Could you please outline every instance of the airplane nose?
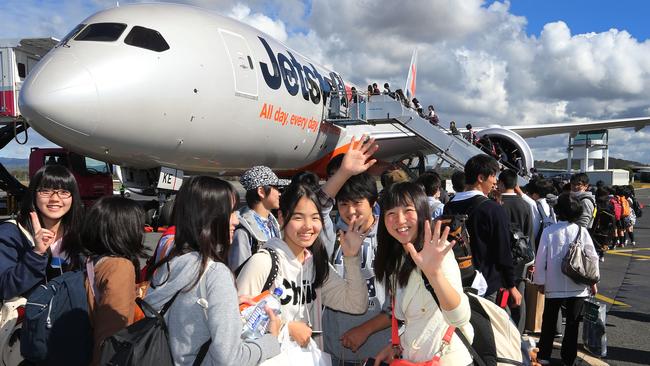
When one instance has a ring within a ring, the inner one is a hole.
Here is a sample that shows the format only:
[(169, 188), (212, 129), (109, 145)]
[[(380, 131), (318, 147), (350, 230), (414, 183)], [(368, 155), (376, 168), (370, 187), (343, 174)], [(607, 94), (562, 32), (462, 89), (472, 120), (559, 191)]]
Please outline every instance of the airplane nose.
[(63, 49), (50, 58), (42, 61), (48, 62), (29, 75), (20, 92), (19, 106), (22, 114), (38, 132), (51, 130), (53, 123), (87, 136), (92, 134), (99, 121), (99, 113), (98, 94), (96, 85), (91, 74), (72, 53), (63, 53)]

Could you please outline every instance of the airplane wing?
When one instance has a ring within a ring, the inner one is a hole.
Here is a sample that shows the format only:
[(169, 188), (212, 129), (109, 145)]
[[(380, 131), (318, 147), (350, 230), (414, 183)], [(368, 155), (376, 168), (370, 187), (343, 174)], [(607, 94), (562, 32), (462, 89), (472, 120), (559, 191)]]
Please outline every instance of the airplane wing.
[(512, 130), (524, 138), (535, 137), (568, 133), (575, 134), (581, 131), (587, 131), (607, 129), (628, 128), (633, 128), (638, 131), (650, 124), (650, 117), (642, 117), (638, 118), (632, 118), (597, 121), (573, 122), (569, 122), (549, 124), (528, 125), (502, 126), (506, 129)]

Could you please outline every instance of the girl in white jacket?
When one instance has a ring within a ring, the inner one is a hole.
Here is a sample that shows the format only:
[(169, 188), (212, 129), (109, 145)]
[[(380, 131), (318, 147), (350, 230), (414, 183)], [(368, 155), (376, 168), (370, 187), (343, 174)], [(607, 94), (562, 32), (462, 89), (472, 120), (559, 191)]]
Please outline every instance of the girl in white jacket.
[[(278, 258), (278, 273), (273, 285), (283, 290), (281, 301), (281, 318), (292, 339), (302, 346), (306, 346), (309, 342), (313, 330), (320, 330), (320, 316), (321, 304), (337, 310), (359, 315), (367, 310), (368, 294), (365, 281), (361, 275), (359, 249), (363, 239), (360, 230), (360, 225), (352, 225), (353, 229), (341, 237), (341, 247), (344, 253), (345, 279), (341, 278), (328, 262), (328, 255), (319, 236), (323, 221), (318, 197), (309, 187), (294, 183), (281, 195), (279, 217), (283, 239), (273, 238), (268, 241), (263, 248), (275, 250)], [(255, 296), (260, 293), (272, 267), (272, 259), (267, 250), (259, 250), (243, 267), (237, 279), (237, 287), (240, 295)]]
[[(366, 282), (361, 273), (361, 261), (359, 250), (365, 237), (362, 228), (364, 220), (351, 220), (348, 232), (340, 235), (340, 244), (343, 256), (345, 278), (341, 277), (329, 263), (329, 256), (320, 236), (323, 226), (323, 214), (319, 196), (334, 197), (340, 188), (350, 176), (364, 172), (376, 162), (370, 158), (377, 148), (373, 139), (366, 140), (364, 136), (361, 140), (353, 139), (338, 170), (328, 181), (318, 195), (307, 185), (293, 183), (281, 194), (278, 218), (282, 233), (282, 239), (274, 238), (268, 241), (264, 247), (276, 251), (278, 259), (278, 272), (273, 284), (283, 290), (281, 301), (281, 318), (292, 339), (302, 346), (308, 344), (314, 330), (321, 331), (321, 310), (323, 305), (332, 309), (354, 314), (362, 314), (368, 309), (368, 292)], [(255, 296), (261, 292), (272, 267), (272, 260), (268, 250), (261, 250), (250, 258), (238, 275), (237, 286), (240, 295)]]
[(582, 214), (582, 206), (578, 200), (568, 193), (563, 193), (559, 197), (554, 209), (559, 221), (543, 230), (540, 241), (535, 263), (534, 283), (539, 284), (541, 292), (545, 293), (545, 298), (541, 338), (540, 336), (538, 359), (543, 360), (550, 360), (559, 309), (563, 304), (567, 307), (565, 331), (562, 343), (561, 356), (564, 364), (570, 365), (574, 363), (577, 353), (577, 346), (578, 328), (583, 308), (584, 298), (588, 296), (590, 291), (595, 295), (597, 291), (596, 284), (591, 287), (577, 283), (562, 273), (561, 268), (563, 259), (567, 254), (572, 243), (578, 240), (583, 245), (588, 258), (598, 265), (599, 258), (589, 234), (586, 229), (575, 224)]
[[(472, 365), (472, 359), (468, 351), (456, 334), (452, 335), (448, 346), (442, 348), (442, 340), (449, 327), (453, 326), (460, 329), (468, 340), (472, 341), (474, 333), (470, 322), (471, 311), (467, 297), (463, 292), (460, 271), (451, 249), (454, 243), (450, 243), (446, 240), (449, 228), (441, 232), (440, 221), (431, 227), (429, 208), (427, 198), (422, 188), (414, 183), (407, 182), (394, 185), (384, 192), (381, 202), (381, 213), (378, 231), (379, 245), (375, 261), (375, 273), (379, 281), (386, 282), (394, 300), (394, 313), (396, 318), (404, 320), (405, 330), (400, 336), (402, 358), (415, 362), (425, 362), (431, 360), (437, 352), (441, 351), (441, 365)], [(376, 357), (375, 366), (382, 361), (390, 362), (396, 355), (390, 344)], [(422, 273), (426, 276), (439, 301), (439, 306), (425, 286)]]

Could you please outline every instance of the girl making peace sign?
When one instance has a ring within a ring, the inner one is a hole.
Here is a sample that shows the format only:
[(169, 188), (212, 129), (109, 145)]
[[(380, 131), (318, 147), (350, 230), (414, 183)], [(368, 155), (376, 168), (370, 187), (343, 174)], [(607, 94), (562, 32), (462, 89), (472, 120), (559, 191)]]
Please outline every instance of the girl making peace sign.
[(17, 296), (26, 296), (30, 290), (39, 284), (62, 273), (66, 265), (77, 264), (68, 254), (81, 219), (81, 201), (77, 183), (74, 177), (65, 167), (58, 165), (46, 165), (37, 171), (31, 181), (28, 189), (23, 198), (16, 222), (6, 222), (0, 226), (0, 300), (7, 300)]

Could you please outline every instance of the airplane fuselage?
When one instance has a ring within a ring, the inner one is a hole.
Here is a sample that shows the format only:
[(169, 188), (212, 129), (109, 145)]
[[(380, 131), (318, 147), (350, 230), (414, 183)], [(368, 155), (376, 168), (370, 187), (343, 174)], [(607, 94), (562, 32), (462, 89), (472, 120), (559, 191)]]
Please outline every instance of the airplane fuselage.
[[(350, 100), (349, 84), (336, 72), (314, 62), (262, 32), (238, 21), (195, 7), (172, 4), (135, 4), (102, 11), (87, 18), (46, 55), (26, 79), (20, 97), (20, 110), (34, 129), (53, 142), (77, 152), (132, 169), (142, 170), (161, 167), (181, 169), (190, 173), (215, 173), (236, 174), (253, 165), (263, 164), (286, 174), (302, 169), (314, 170), (323, 175), (325, 165), (330, 158), (344, 151), (352, 138), (366, 134), (376, 138), (380, 148), (375, 157), (387, 162), (411, 154), (426, 155), (435, 151), (446, 151), (448, 146), (432, 146), (397, 124), (363, 124), (342, 126), (327, 121), (330, 111), (346, 107)], [(490, 137), (522, 155), (525, 171), (532, 167), (533, 159), (527, 144), (508, 130), (491, 129)]]
[[(117, 39), (110, 41), (76, 40), (83, 31), (78, 31), (70, 40), (54, 49), (44, 58), (25, 83), (21, 97), (22, 111), (36, 130), (50, 140), (94, 157), (129, 166), (144, 168), (163, 166), (203, 172), (237, 170), (253, 164), (264, 164), (279, 170), (295, 170), (321, 159), (351, 139), (344, 129), (323, 121), (327, 93), (346, 88), (340, 75), (317, 64), (255, 29), (231, 19), (192, 7), (167, 4), (148, 4), (120, 7), (100, 12), (82, 21), (88, 26), (103, 23), (127, 25)], [(170, 47), (160, 52), (127, 44), (123, 41), (136, 26), (156, 30)]]

